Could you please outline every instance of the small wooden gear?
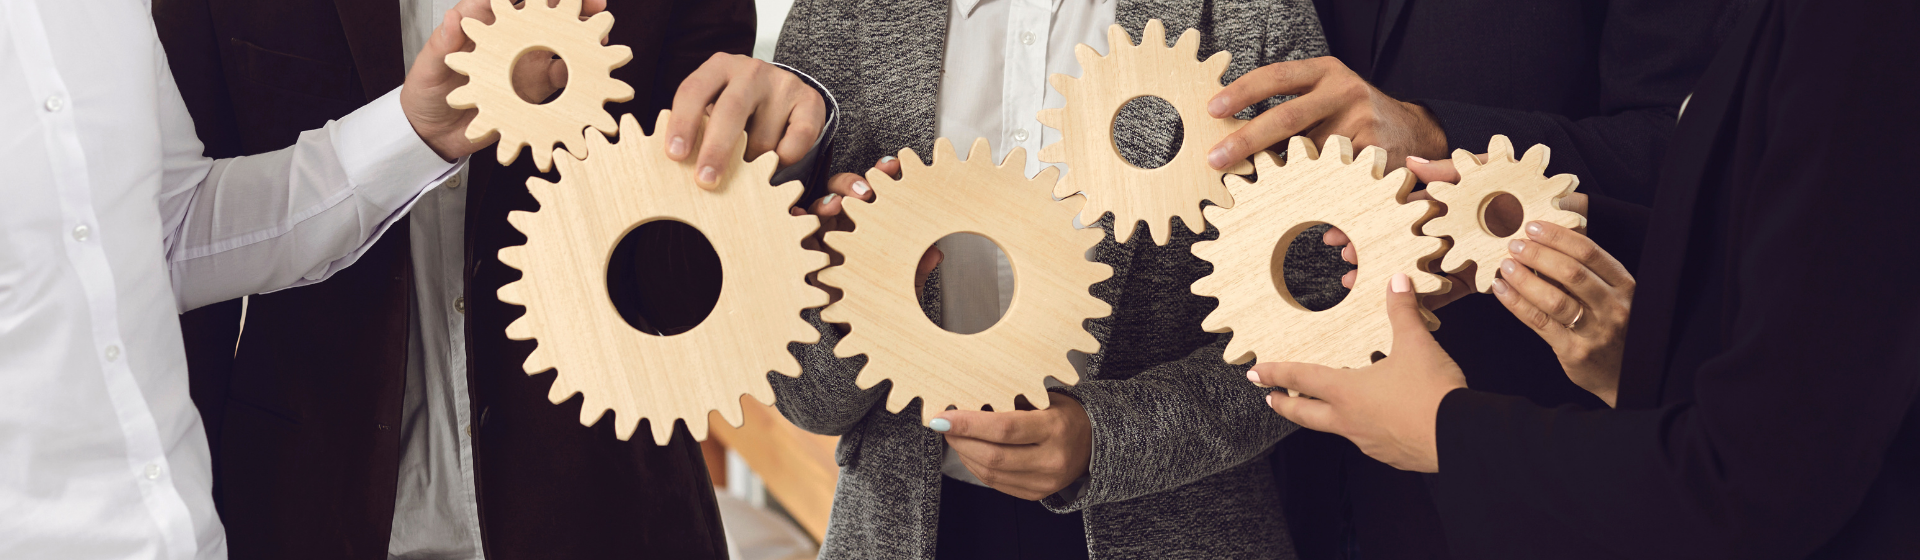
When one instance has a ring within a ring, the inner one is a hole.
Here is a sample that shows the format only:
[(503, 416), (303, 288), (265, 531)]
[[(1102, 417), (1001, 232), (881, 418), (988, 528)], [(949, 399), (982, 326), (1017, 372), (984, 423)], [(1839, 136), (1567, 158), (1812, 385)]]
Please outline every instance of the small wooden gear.
[(1506, 236), (1496, 236), (1484, 221), (1487, 209), (1499, 195), (1510, 194), (1519, 200), (1527, 221), (1543, 221), (1569, 228), (1585, 227), (1586, 221), (1583, 215), (1560, 209), (1561, 200), (1576, 191), (1578, 178), (1569, 174), (1545, 177), (1551, 151), (1546, 145), (1534, 145), (1516, 162), (1512, 142), (1503, 135), (1494, 135), (1489, 143), (1487, 163), (1482, 164), (1467, 150), (1456, 150), (1451, 159), (1462, 177), (1458, 185), (1441, 182), (1430, 183), (1427, 190), (1434, 199), (1446, 205), (1448, 213), (1426, 224), (1423, 231), (1427, 235), (1451, 237), (1452, 245), (1442, 262), (1442, 269), (1451, 274), (1461, 273), (1471, 262), (1478, 268), (1472, 280), (1474, 290), (1483, 293), (1490, 292), (1499, 264), (1509, 256), (1508, 240), (1525, 238), (1524, 227)]
[[(614, 23), (612, 14), (604, 11), (580, 20), (581, 0), (561, 0), (550, 9), (544, 1), (528, 2), (518, 10), (507, 0), (491, 0), (495, 23), (488, 25), (474, 19), (463, 19), (460, 26), (476, 46), (473, 52), (454, 52), (444, 58), (448, 67), (469, 77), (469, 83), (448, 92), (447, 103), (455, 109), (480, 109), (466, 131), (469, 141), (479, 142), (498, 132), (497, 160), (502, 166), (513, 162), (523, 145), (530, 148), (536, 165), (542, 172), (550, 171), (553, 145), (560, 144), (576, 157), (588, 157), (587, 147), (583, 140), (583, 130), (589, 126), (608, 136), (616, 132), (615, 120), (601, 107), (605, 103), (631, 100), (636, 93), (630, 85), (611, 77), (611, 71), (626, 64), (632, 57), (630, 48), (620, 45), (602, 45)], [(538, 50), (555, 53), (565, 62), (568, 73), (567, 85), (557, 99), (543, 105), (522, 100), (512, 84), (514, 65), (523, 55)]]
[[(1220, 230), (1219, 240), (1194, 243), (1193, 254), (1214, 264), (1214, 273), (1193, 282), (1194, 294), (1218, 298), (1221, 304), (1201, 324), (1208, 332), (1234, 332), (1223, 357), (1232, 364), (1251, 360), (1303, 362), (1350, 368), (1370, 364), (1372, 353), (1389, 351), (1393, 341), (1391, 325), (1385, 312), (1387, 280), (1396, 272), (1410, 276), (1417, 294), (1443, 293), (1451, 287), (1445, 278), (1422, 270), (1446, 249), (1443, 239), (1419, 236), (1418, 226), (1438, 213), (1439, 207), (1430, 201), (1408, 201), (1415, 180), (1405, 168), (1383, 175), (1388, 161), (1384, 149), (1368, 146), (1355, 161), (1351, 142), (1343, 136), (1330, 136), (1325, 151), (1318, 151), (1309, 139), (1291, 138), (1284, 167), (1267, 151), (1255, 155), (1257, 182), (1233, 176), (1226, 181), (1238, 204), (1233, 208), (1207, 208), (1207, 219)], [(1322, 222), (1341, 228), (1353, 242), (1361, 260), (1353, 290), (1336, 306), (1316, 313), (1301, 306), (1286, 289), (1283, 268), (1288, 246), (1303, 231)], [(1431, 330), (1439, 321), (1423, 309)]]
[[(769, 370), (797, 377), (800, 367), (787, 349), (788, 342), (816, 343), (819, 333), (801, 318), (801, 309), (827, 304), (827, 294), (806, 282), (806, 275), (827, 266), (826, 254), (802, 249), (801, 242), (819, 228), (818, 217), (787, 214), (804, 189), (798, 182), (768, 187), (776, 162), (772, 155), (741, 163), (746, 141), (737, 142), (722, 182), (711, 191), (697, 186), (693, 159), (678, 163), (667, 159), (661, 133), (646, 137), (631, 114), (620, 119), (620, 144), (598, 135), (586, 135), (594, 156), (584, 160), (555, 149), (562, 183), (530, 178), (527, 186), (540, 205), (538, 212), (512, 212), (509, 221), (528, 237), (528, 244), (500, 249), (499, 260), (523, 272), (522, 278), (499, 289), (500, 300), (526, 307), (526, 314), (507, 327), (509, 339), (539, 341), (523, 367), (531, 375), (558, 368), (549, 398), (557, 404), (584, 392), (581, 422), (591, 426), (610, 408), (619, 439), (629, 439), (642, 417), (650, 418), (654, 441), (664, 445), (672, 435), (674, 419), (683, 419), (696, 438), (705, 438), (709, 411), (717, 410), (730, 425), (740, 425), (742, 393), (768, 404), (775, 398), (766, 379)], [(677, 220), (701, 230), (717, 253), (723, 269), (720, 298), (705, 320), (688, 332), (658, 337), (630, 327), (613, 305), (607, 288), (607, 266), (618, 243), (634, 228), (654, 220)], [(661, 112), (655, 130), (664, 132), (669, 112)]]
[[(1065, 98), (1064, 107), (1040, 111), (1038, 121), (1060, 131), (1061, 141), (1041, 149), (1039, 160), (1069, 165), (1068, 175), (1055, 186), (1054, 197), (1061, 198), (1078, 193), (1088, 198), (1080, 220), (1089, 225), (1111, 210), (1117, 241), (1129, 241), (1137, 222), (1145, 220), (1155, 245), (1165, 245), (1171, 237), (1171, 219), (1178, 215), (1190, 231), (1197, 233), (1205, 229), (1202, 203), (1206, 200), (1227, 208), (1235, 204), (1221, 180), (1226, 173), (1248, 174), (1252, 167), (1244, 161), (1228, 171), (1213, 170), (1206, 161), (1206, 151), (1245, 124), (1242, 120), (1212, 117), (1206, 109), (1211, 98), (1223, 88), (1219, 82), (1232, 57), (1224, 51), (1198, 62), (1199, 32), (1189, 28), (1172, 47), (1167, 49), (1162, 21), (1149, 20), (1137, 47), (1120, 24), (1109, 27), (1108, 40), (1111, 54), (1103, 57), (1085, 43), (1075, 49), (1084, 76), (1078, 79), (1062, 74), (1051, 75), (1050, 82)], [(1118, 151), (1110, 133), (1116, 116), (1127, 102), (1147, 95), (1163, 98), (1178, 112), (1185, 132), (1178, 152), (1162, 167), (1147, 169), (1132, 165)]]
[[(846, 296), (821, 312), (825, 321), (850, 325), (851, 330), (835, 349), (841, 358), (865, 354), (870, 359), (856, 381), (862, 389), (893, 379), (887, 410), (898, 413), (916, 397), (923, 399), (923, 423), (951, 405), (970, 410), (991, 404), (996, 411), (1013, 411), (1016, 395), (1043, 409), (1047, 404), (1045, 377), (1076, 384), (1079, 375), (1068, 359), (1068, 350), (1096, 353), (1100, 345), (1082, 323), (1110, 314), (1111, 307), (1091, 295), (1088, 287), (1112, 275), (1108, 265), (1086, 260), (1086, 251), (1105, 237), (1102, 229), (1071, 227), (1078, 205), (1053, 201), (1048, 192), (1058, 173), (1051, 167), (1030, 181), (1023, 174), (1024, 151), (1016, 148), (996, 168), (986, 139), (975, 141), (966, 160), (959, 162), (950, 141), (942, 137), (935, 142), (931, 167), (909, 149), (900, 152), (904, 178), (895, 180), (880, 171), (867, 173), (878, 197), (872, 204), (848, 198), (846, 212), (857, 224), (853, 232), (828, 231), (825, 244), (844, 255), (844, 264), (821, 271), (819, 281), (843, 289)], [(959, 334), (943, 330), (923, 314), (914, 280), (916, 266), (927, 247), (948, 234), (969, 232), (992, 240), (1004, 251), (1017, 277), (1011, 306), (999, 321), (981, 333)]]

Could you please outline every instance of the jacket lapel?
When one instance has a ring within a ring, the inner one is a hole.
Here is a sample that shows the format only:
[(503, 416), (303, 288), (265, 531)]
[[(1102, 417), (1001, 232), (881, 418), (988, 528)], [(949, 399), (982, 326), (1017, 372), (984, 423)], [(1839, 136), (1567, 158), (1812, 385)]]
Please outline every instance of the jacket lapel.
[(1402, 20), (1408, 4), (1407, 0), (1385, 0), (1382, 4), (1379, 23), (1376, 27), (1370, 61), (1371, 72), (1377, 72), (1388, 42), (1397, 30), (1398, 23)]
[(402, 52), (399, 6), (392, 0), (334, 0), (366, 98), (371, 101), (404, 83), (404, 64), (406, 53)]
[(1661, 406), (1661, 394), (1670, 359), (1671, 343), (1682, 274), (1689, 255), (1687, 251), (1700, 190), (1712, 167), (1727, 162), (1721, 152), (1739, 131), (1735, 115), (1742, 101), (1738, 98), (1753, 59), (1754, 44), (1769, 7), (1765, 2), (1755, 5), (1701, 79), (1676, 130), (1662, 171), (1640, 269), (1641, 286), (1634, 296), (1636, 313), (1630, 320), (1618, 400), (1618, 407), (1646, 409)]

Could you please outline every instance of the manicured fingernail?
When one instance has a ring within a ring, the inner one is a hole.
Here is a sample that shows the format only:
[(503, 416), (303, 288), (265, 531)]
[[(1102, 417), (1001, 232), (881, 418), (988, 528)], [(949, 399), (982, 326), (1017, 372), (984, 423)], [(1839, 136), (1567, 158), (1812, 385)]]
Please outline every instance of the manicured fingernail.
[(686, 140), (682, 137), (675, 136), (671, 141), (669, 147), (669, 154), (676, 158), (685, 156), (688, 150)]
[(703, 184), (712, 184), (717, 182), (718, 174), (716, 168), (709, 166), (702, 168), (699, 174), (699, 182)]
[(1530, 236), (1537, 238), (1543, 234), (1543, 229), (1539, 222), (1530, 222), (1526, 228), (1527, 231)]
[(862, 180), (858, 180), (852, 184), (852, 188), (856, 195), (864, 198), (871, 190), (868, 184)]
[(1509, 244), (1509, 251), (1514, 254), (1519, 254), (1524, 252), (1526, 248), (1525, 242), (1518, 240), (1512, 240)]
[(897, 157), (889, 155), (890, 156), (885, 156), (879, 160), (878, 164), (883, 164), (897, 160)]
[(935, 418), (929, 422), (928, 427), (934, 431), (943, 433), (949, 431), (951, 427), (950, 423), (947, 419), (941, 418)]
[(1265, 398), (1266, 403), (1268, 404), (1270, 408), (1276, 406), (1276, 400), (1277, 394), (1275, 393), (1269, 392)]
[(1223, 97), (1215, 97), (1209, 104), (1209, 112), (1212, 116), (1219, 117), (1225, 117), (1227, 112), (1227, 100)]
[(1403, 273), (1396, 273), (1391, 280), (1391, 288), (1394, 293), (1406, 293), (1412, 290), (1410, 277)]
[(1517, 273), (1517, 265), (1515, 261), (1511, 259), (1504, 259), (1501, 264), (1502, 273), (1510, 277)]
[(1211, 151), (1208, 157), (1209, 165), (1216, 169), (1223, 169), (1228, 163), (1229, 158), (1227, 146), (1223, 145)]
[(1248, 380), (1257, 386), (1264, 388), (1269, 386), (1263, 384), (1258, 372), (1250, 369), (1247, 373)]
[(1422, 164), (1428, 164), (1432, 162), (1427, 159), (1417, 156), (1408, 156), (1408, 159), (1411, 161)]
[(1493, 282), (1493, 287), (1496, 294), (1504, 296), (1508, 293), (1509, 287), (1507, 283), (1504, 280), (1496, 278)]
[(820, 203), (822, 207), (824, 207), (829, 204), (836, 200), (840, 196), (836, 193), (829, 193), (820, 199), (821, 201)]

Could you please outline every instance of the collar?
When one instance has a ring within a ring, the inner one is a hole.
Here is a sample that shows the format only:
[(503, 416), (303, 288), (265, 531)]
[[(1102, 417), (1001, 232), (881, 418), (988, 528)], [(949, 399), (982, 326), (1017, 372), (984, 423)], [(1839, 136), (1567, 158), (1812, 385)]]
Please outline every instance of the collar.
[[(954, 6), (965, 18), (969, 18), (981, 2), (986, 0), (955, 0)], [(1051, 0), (1052, 10), (1057, 12), (1063, 0)], [(1104, 4), (1113, 0), (1094, 0), (1098, 4)]]

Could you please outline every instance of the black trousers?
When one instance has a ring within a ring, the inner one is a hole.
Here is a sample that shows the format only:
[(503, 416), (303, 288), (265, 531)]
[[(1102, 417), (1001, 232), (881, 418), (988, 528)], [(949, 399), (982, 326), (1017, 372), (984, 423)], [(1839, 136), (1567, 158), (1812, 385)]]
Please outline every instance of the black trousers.
[(1019, 499), (990, 488), (978, 486), (943, 476), (937, 539), (937, 557), (941, 560), (1031, 560), (1088, 559), (1084, 525), (1081, 513), (1055, 514), (1036, 502)]

